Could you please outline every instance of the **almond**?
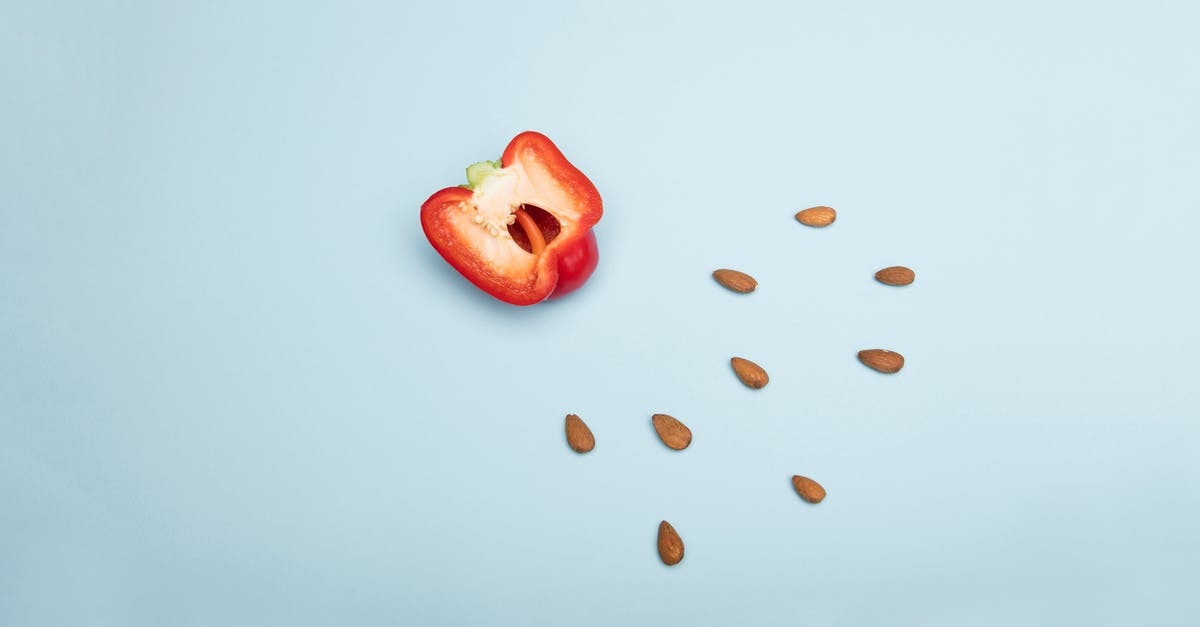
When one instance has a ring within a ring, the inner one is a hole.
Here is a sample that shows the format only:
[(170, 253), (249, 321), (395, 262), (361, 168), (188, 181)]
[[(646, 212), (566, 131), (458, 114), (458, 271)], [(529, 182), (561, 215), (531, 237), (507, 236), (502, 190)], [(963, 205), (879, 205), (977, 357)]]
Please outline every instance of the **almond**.
[(905, 362), (904, 357), (900, 354), (889, 350), (879, 349), (870, 349), (858, 351), (858, 358), (863, 364), (877, 371), (887, 374), (893, 374), (901, 370)]
[(730, 269), (717, 269), (712, 274), (713, 278), (724, 287), (732, 291), (739, 293), (746, 293), (753, 292), (757, 286), (757, 281), (749, 275), (742, 272)]
[(671, 524), (664, 520), (660, 524), (657, 543), (659, 556), (663, 563), (669, 566), (672, 566), (679, 563), (684, 557), (684, 546), (680, 537)]
[(672, 416), (664, 414), (653, 414), (652, 419), (653, 425), (660, 439), (670, 448), (676, 450), (683, 450), (691, 444), (692, 434), (688, 427)]
[(732, 357), (731, 362), (733, 370), (742, 383), (751, 388), (755, 389), (759, 389), (763, 387), (768, 383), (769, 379), (768, 375), (765, 370), (755, 363), (749, 360), (738, 357)]
[(565, 426), (567, 442), (572, 449), (579, 453), (586, 453), (594, 449), (595, 441), (594, 437), (588, 426), (576, 414), (567, 414), (565, 421)]
[(806, 501), (810, 503), (819, 503), (826, 497), (826, 490), (817, 482), (809, 478), (798, 475), (792, 476), (792, 483), (797, 493)]
[(915, 273), (909, 268), (902, 266), (892, 266), (880, 270), (875, 274), (875, 278), (880, 282), (888, 285), (897, 286), (903, 286), (911, 284), (915, 279)]
[(795, 218), (803, 224), (812, 227), (824, 227), (833, 223), (836, 219), (836, 212), (833, 208), (825, 206), (818, 206), (803, 210), (795, 214)]

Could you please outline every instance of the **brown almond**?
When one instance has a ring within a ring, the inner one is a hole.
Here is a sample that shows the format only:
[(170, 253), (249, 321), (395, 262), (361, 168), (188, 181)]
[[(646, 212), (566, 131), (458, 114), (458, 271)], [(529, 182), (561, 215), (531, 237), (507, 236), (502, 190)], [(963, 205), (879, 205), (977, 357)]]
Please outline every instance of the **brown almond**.
[(738, 357), (732, 357), (731, 362), (733, 370), (742, 383), (751, 388), (755, 389), (759, 389), (763, 387), (768, 383), (769, 379), (768, 375), (765, 370), (755, 363), (749, 360)]
[(712, 274), (713, 278), (724, 287), (732, 291), (743, 294), (753, 292), (757, 286), (757, 281), (751, 276), (747, 274), (736, 270), (728, 269), (717, 269)]
[(664, 414), (653, 414), (652, 423), (660, 439), (670, 448), (676, 450), (683, 450), (690, 445), (693, 435), (687, 426), (672, 416)]
[(826, 497), (826, 491), (819, 483), (809, 478), (798, 475), (792, 477), (792, 483), (796, 492), (806, 501), (810, 503), (819, 503)]
[(909, 268), (902, 266), (892, 266), (880, 270), (875, 274), (875, 278), (882, 283), (893, 286), (903, 286), (911, 284), (915, 279), (915, 273)]
[(594, 437), (588, 426), (576, 414), (567, 414), (565, 421), (565, 426), (567, 442), (572, 449), (579, 453), (586, 453), (594, 449), (595, 441)]
[(887, 374), (893, 374), (901, 370), (905, 362), (904, 357), (900, 354), (889, 350), (879, 349), (870, 349), (858, 351), (858, 358), (863, 364), (877, 371)]
[(825, 206), (818, 206), (799, 211), (794, 217), (803, 224), (812, 227), (824, 227), (833, 223), (836, 219), (836, 212), (833, 208)]
[(677, 564), (684, 558), (684, 546), (680, 537), (671, 524), (664, 520), (660, 524), (657, 542), (658, 551), (660, 558), (665, 565), (672, 566)]

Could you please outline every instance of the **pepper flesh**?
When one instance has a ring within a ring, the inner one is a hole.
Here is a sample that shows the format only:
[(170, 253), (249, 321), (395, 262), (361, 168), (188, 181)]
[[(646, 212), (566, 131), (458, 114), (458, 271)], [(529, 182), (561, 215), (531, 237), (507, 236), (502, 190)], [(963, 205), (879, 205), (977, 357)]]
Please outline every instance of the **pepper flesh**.
[[(498, 299), (520, 306), (541, 302), (557, 290), (560, 272), (570, 276), (571, 289), (582, 283), (595, 267), (595, 243), (589, 229), (602, 217), (602, 202), (594, 185), (562, 155), (546, 136), (529, 130), (516, 136), (508, 145), (499, 162), (481, 162), (468, 168), (468, 186), (447, 188), (434, 193), (421, 207), (422, 228), (431, 244), (463, 277)], [(525, 205), (541, 208), (559, 223), (559, 233), (548, 242), (532, 217), (524, 209)], [(577, 263), (560, 267), (560, 257), (574, 259), (580, 250), (590, 250), (594, 255), (581, 280)], [(509, 234), (508, 225), (516, 223), (527, 237), (531, 249), (527, 252)]]

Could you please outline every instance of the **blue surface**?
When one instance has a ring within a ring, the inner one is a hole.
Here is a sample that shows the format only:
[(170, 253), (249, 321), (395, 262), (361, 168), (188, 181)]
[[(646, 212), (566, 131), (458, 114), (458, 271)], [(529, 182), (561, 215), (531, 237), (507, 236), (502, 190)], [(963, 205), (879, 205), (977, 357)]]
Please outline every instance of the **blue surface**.
[[(1200, 610), (1200, 408), (1196, 388), (1200, 135), (1200, 11), (1195, 3), (805, 3), (687, 5), (527, 3), (193, 3), (5, 3), (0, 12), (0, 620), (7, 627), (62, 625), (1193, 625)], [(547, 132), (605, 196), (599, 272), (576, 297), (525, 310), (494, 303), (457, 276), (423, 240), (417, 206), (525, 128)], [(695, 444), (675, 454), (654, 438), (650, 413), (671, 412), (693, 428)], [(688, 551), (680, 567), (664, 568), (654, 552), (656, 526), (665, 517), (680, 531)], [(909, 358), (903, 373), (885, 378), (856, 363), (857, 349), (891, 347)], [(597, 450), (581, 458), (564, 445), (562, 417), (580, 413), (596, 432)], [(773, 378), (760, 393), (737, 384), (726, 363), (734, 353), (759, 361)], [(762, 284), (749, 298), (725, 293), (708, 276), (718, 266), (747, 270)], [(791, 214), (816, 203), (837, 207), (840, 219), (825, 231), (798, 226)], [(830, 492), (821, 506), (802, 504), (788, 483), (795, 472), (819, 479)], [(917, 284), (894, 290), (873, 282), (873, 271), (895, 263), (915, 268)]]

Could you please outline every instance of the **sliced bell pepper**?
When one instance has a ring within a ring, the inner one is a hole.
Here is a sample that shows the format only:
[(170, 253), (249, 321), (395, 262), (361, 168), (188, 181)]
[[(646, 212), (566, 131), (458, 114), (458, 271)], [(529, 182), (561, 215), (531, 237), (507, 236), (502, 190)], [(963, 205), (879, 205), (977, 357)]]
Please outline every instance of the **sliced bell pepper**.
[(593, 184), (563, 156), (556, 146), (544, 135), (529, 130), (516, 136), (508, 145), (499, 161), (484, 161), (467, 167), (467, 185), (442, 189), (431, 196), (421, 207), (421, 225), (428, 240), (441, 256), (471, 283), (498, 299), (516, 305), (532, 305), (553, 296), (558, 297), (580, 287), (594, 271), (599, 256), (592, 228), (602, 216), (601, 197)]

